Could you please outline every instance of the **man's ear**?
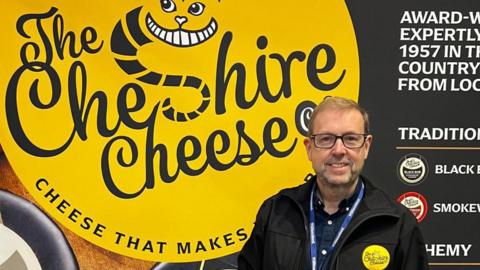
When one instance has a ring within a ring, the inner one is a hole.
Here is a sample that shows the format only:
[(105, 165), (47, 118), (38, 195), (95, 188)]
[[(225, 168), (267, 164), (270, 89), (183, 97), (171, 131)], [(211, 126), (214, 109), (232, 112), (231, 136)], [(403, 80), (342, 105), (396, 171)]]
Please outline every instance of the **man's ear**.
[(371, 135), (367, 135), (366, 139), (365, 140), (365, 146), (364, 144), (365, 150), (365, 154), (364, 158), (367, 159), (370, 147), (373, 140), (373, 136)]
[(311, 160), (311, 152), (313, 145), (312, 140), (310, 138), (306, 137), (303, 142), (305, 146), (306, 150), (309, 160)]

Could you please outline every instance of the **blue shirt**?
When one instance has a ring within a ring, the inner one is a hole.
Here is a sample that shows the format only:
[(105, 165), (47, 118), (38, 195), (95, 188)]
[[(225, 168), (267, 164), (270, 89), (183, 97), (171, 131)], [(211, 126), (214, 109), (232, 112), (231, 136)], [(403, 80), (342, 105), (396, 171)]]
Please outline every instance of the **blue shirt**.
[(358, 180), (355, 191), (349, 198), (345, 199), (340, 202), (338, 211), (331, 215), (324, 211), (324, 205), (317, 191), (315, 197), (316, 201), (314, 205), (315, 213), (315, 226), (317, 246), (317, 265), (322, 265), (321, 270), (325, 269), (331, 254), (327, 254), (328, 249), (334, 240), (341, 226), (343, 221), (352, 207), (361, 189), (360, 179)]

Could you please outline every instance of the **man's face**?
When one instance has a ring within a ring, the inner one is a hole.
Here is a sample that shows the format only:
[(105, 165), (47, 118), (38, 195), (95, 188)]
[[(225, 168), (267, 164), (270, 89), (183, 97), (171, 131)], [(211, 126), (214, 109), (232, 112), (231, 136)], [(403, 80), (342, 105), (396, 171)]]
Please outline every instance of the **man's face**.
[[(340, 139), (337, 139), (333, 147), (329, 149), (316, 148), (312, 139), (306, 138), (304, 141), (309, 159), (312, 163), (312, 166), (317, 175), (318, 180), (329, 186), (335, 186), (350, 185), (355, 182), (363, 167), (364, 162), (368, 155), (370, 145), (373, 137), (370, 134), (366, 139), (364, 145), (360, 148), (350, 149), (345, 147)], [(313, 134), (331, 134), (339, 136), (347, 134), (364, 134), (364, 121), (360, 112), (354, 109), (342, 110), (330, 108), (318, 113), (315, 118), (313, 124)]]

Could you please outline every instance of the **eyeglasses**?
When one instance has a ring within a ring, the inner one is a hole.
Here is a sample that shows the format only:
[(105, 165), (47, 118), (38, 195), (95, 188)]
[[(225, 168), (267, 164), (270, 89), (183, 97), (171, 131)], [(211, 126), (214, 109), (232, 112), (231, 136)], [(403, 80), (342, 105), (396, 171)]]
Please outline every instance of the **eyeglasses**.
[(363, 146), (368, 135), (369, 134), (346, 134), (339, 136), (331, 134), (315, 134), (309, 137), (313, 140), (315, 148), (329, 149), (333, 147), (338, 139), (340, 139), (345, 147), (351, 149), (359, 148)]

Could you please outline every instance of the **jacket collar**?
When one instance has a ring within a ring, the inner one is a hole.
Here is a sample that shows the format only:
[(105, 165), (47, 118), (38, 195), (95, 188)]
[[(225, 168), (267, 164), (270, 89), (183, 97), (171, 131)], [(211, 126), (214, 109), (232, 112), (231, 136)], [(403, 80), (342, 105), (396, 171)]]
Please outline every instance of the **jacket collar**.
[[(360, 180), (364, 183), (365, 187), (365, 193), (364, 197), (360, 206), (359, 212), (369, 211), (382, 212), (388, 214), (392, 214), (396, 215), (400, 214), (395, 210), (398, 208), (392, 206), (395, 202), (384, 192), (376, 187), (373, 183), (364, 176), (360, 176)], [(308, 209), (310, 194), (312, 187), (316, 180), (316, 176), (309, 174), (305, 179), (306, 183), (294, 188), (284, 189), (280, 194), (288, 197), (300, 204), (305, 212), (306, 213)]]

